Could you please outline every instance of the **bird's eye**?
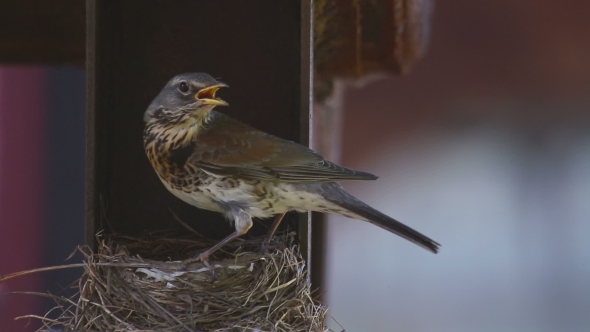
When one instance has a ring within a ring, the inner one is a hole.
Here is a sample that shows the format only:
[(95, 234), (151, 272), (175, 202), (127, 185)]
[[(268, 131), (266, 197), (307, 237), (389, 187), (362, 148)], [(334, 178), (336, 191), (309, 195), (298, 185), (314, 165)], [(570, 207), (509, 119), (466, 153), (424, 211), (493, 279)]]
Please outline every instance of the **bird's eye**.
[(183, 81), (179, 85), (179, 90), (183, 93), (187, 93), (189, 91), (189, 87), (187, 83)]

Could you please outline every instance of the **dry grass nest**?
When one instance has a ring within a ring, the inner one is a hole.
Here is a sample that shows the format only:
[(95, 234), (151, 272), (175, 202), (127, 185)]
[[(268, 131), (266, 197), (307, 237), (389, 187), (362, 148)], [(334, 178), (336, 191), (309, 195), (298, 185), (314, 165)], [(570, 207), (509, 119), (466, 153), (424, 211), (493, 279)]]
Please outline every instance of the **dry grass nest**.
[(199, 262), (189, 264), (184, 269), (180, 259), (194, 256), (215, 243), (208, 240), (193, 237), (175, 237), (159, 234), (138, 238), (122, 236), (99, 237), (99, 253), (92, 253), (86, 246), (79, 249), (85, 257), (83, 265), (84, 272), (78, 282), (78, 292), (72, 299), (50, 295), (58, 302), (54, 310), (61, 312), (58, 319), (39, 317), (44, 323), (42, 330), (59, 327), (77, 331), (330, 331), (325, 324), (327, 309), (313, 300), (305, 263), (293, 241), (294, 234), (285, 233), (277, 238), (283, 247), (262, 253), (258, 249), (262, 239), (239, 240), (233, 241), (212, 257), (210, 263), (215, 266), (215, 280), (208, 268)]

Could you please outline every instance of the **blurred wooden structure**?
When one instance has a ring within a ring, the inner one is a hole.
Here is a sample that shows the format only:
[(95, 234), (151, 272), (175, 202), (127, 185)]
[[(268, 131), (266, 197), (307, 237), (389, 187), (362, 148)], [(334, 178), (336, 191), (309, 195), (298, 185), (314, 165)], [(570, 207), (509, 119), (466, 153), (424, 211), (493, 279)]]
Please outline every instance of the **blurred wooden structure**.
[(372, 73), (383, 72), (397, 75), (409, 73), (412, 68), (424, 55), (429, 41), (431, 20), (435, 0), (344, 0), (340, 1), (330, 0), (315, 0), (314, 20), (314, 45), (315, 49), (314, 68), (316, 86), (316, 99), (323, 100), (329, 93), (330, 81), (336, 78), (348, 78), (357, 79)]

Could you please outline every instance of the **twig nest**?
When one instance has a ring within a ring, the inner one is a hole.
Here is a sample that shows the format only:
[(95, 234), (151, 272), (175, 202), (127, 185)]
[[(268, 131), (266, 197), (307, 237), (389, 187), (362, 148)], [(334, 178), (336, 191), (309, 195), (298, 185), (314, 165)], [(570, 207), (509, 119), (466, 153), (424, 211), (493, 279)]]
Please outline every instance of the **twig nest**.
[[(168, 237), (160, 235), (147, 238), (135, 238), (116, 236), (101, 239), (98, 254), (92, 254), (87, 248), (81, 250), (85, 256), (84, 274), (79, 281), (79, 299), (75, 302), (64, 298), (59, 305), (63, 315), (56, 321), (43, 321), (49, 329), (58, 322), (70, 330), (95, 331), (329, 331), (324, 323), (327, 310), (313, 301), (304, 261), (290, 235), (284, 235), (279, 239), (285, 244), (283, 249), (264, 253), (257, 252), (261, 239), (233, 241), (209, 263), (215, 267), (215, 280), (210, 270), (201, 263), (192, 263), (184, 268), (181, 262), (174, 259), (189, 258), (209, 247), (212, 243), (204, 239)], [(158, 257), (152, 260), (141, 257)]]

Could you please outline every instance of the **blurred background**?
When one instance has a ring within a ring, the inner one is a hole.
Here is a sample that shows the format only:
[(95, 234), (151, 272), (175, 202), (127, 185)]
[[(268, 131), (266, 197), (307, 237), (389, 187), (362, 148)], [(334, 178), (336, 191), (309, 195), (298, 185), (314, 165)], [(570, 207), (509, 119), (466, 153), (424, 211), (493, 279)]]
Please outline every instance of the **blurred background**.
[(376, 182), (342, 183), (350, 192), (387, 214), (419, 230), (443, 245), (437, 256), (369, 224), (333, 216), (328, 216), (325, 269), (325, 299), (333, 315), (349, 331), (481, 331), (590, 331), (590, 22), (588, 1), (507, 0), (487, 1), (436, 1), (429, 50), (408, 76), (367, 80), (363, 84), (337, 83), (338, 103), (342, 109), (341, 164), (380, 175)]
[[(41, 267), (80, 262), (78, 257), (65, 261), (78, 245), (84, 244), (85, 164), (85, 74), (83, 69), (72, 67), (0, 66), (0, 275)], [(25, 320), (13, 321), (14, 317), (33, 314), (43, 315), (56, 304), (50, 299), (32, 295), (6, 294), (10, 292), (26, 291), (47, 292), (64, 295), (74, 293), (68, 288), (80, 275), (80, 269), (72, 269), (26, 276), (0, 284), (0, 331), (35, 331), (40, 325), (37, 320)]]
[[(480, 1), (458, 0), (436, 2), (429, 49), (424, 59), (407, 76), (369, 79), (359, 83), (337, 82), (334, 92), (342, 112), (340, 163), (380, 175), (376, 182), (342, 183), (351, 193), (387, 214), (419, 230), (442, 244), (441, 253), (434, 255), (367, 223), (329, 216), (325, 241), (324, 301), (347, 331), (590, 331), (590, 123), (590, 3), (582, 0), (512, 0)], [(26, 67), (0, 66), (0, 274), (61, 263), (83, 241), (84, 199), (84, 70), (70, 67)], [(22, 331), (26, 321), (12, 322), (15, 316), (34, 313), (42, 315), (52, 302), (24, 294), (0, 296), (0, 326)], [(27, 290), (62, 292), (79, 274), (78, 269), (31, 276), (0, 285), (0, 293)], [(34, 321), (24, 330), (35, 330)]]

